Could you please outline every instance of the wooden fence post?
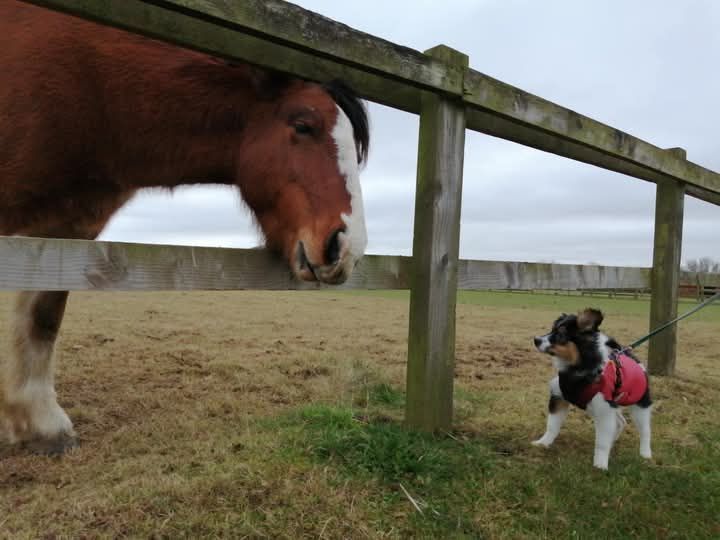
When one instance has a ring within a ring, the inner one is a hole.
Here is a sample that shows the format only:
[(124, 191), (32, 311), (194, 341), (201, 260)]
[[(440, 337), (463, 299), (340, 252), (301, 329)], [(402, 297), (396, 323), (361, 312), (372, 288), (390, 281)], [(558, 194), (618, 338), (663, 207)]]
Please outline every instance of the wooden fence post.
[[(671, 181), (657, 183), (653, 264), (651, 280), (652, 293), (650, 311), (650, 330), (654, 329), (677, 316), (679, 282), (685, 188), (681, 183)], [(677, 336), (677, 326), (674, 325), (652, 338), (649, 343), (648, 360), (649, 373), (656, 375), (673, 375), (675, 367)], [(672, 149), (670, 151), (680, 154), (683, 158), (685, 153), (682, 149)]]
[[(408, 349), (406, 423), (410, 428), (425, 431), (449, 430), (452, 424), (455, 341), (455, 319), (464, 146), (466, 122), (464, 106), (460, 99), (423, 91), (421, 108), (415, 212)], [(425, 53), (463, 69), (469, 66), (468, 56), (440, 44)]]

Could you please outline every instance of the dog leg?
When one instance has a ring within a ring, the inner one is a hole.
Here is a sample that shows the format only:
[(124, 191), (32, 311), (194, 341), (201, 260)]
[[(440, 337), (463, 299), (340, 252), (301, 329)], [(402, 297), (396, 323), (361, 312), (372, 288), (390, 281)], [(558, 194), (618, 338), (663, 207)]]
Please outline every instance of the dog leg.
[(540, 439), (533, 441), (532, 445), (548, 447), (552, 444), (557, 437), (566, 418), (569, 411), (569, 403), (562, 398), (559, 386), (559, 381), (557, 377), (550, 382), (550, 397), (548, 405), (548, 414), (546, 432)]
[(587, 406), (587, 410), (594, 419), (595, 427), (595, 441), (594, 466), (603, 470), (607, 470), (611, 450), (617, 435), (618, 427), (617, 413), (616, 409), (607, 402), (602, 394), (597, 394)]
[(615, 440), (616, 442), (627, 425), (627, 421), (620, 409), (616, 409), (616, 429)]
[(632, 419), (639, 433), (640, 443), (640, 455), (644, 458), (649, 459), (652, 457), (650, 441), (651, 439), (651, 406), (643, 407), (637, 404), (630, 407)]

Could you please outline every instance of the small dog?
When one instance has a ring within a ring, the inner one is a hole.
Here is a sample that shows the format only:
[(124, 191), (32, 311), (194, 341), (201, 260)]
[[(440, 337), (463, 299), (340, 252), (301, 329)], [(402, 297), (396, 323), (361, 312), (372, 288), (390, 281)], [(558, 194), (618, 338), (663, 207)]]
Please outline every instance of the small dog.
[(596, 433), (595, 439), (594, 466), (606, 471), (612, 446), (626, 425), (626, 421), (618, 406), (629, 406), (632, 418), (640, 437), (640, 455), (644, 458), (651, 458), (651, 402), (648, 376), (643, 366), (616, 341), (598, 330), (604, 318), (602, 313), (595, 309), (587, 309), (576, 315), (563, 314), (554, 322), (550, 333), (534, 338), (534, 344), (539, 351), (551, 355), (559, 374), (550, 383), (549, 415), (545, 434), (532, 444), (548, 447), (554, 442), (568, 413), (569, 403), (586, 410), (594, 420)]

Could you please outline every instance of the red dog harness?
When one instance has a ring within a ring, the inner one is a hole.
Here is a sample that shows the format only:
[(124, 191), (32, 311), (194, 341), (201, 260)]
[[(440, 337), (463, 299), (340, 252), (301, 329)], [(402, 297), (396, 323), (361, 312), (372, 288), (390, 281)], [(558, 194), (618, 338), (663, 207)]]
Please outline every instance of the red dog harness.
[(624, 354), (612, 353), (610, 360), (596, 380), (582, 391), (576, 404), (583, 409), (600, 392), (607, 401), (613, 402), (621, 406), (636, 404), (646, 392), (648, 385), (647, 374), (640, 364), (632, 358)]

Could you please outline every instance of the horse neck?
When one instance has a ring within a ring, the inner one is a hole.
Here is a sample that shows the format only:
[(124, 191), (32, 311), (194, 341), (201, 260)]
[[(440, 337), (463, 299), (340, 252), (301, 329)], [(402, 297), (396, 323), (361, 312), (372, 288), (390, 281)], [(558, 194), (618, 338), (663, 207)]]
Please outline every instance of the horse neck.
[(114, 137), (108, 138), (108, 162), (116, 164), (111, 173), (129, 188), (166, 187), (200, 183), (235, 184), (235, 157), (241, 145), (241, 138), (248, 112), (258, 103), (251, 85), (249, 67), (232, 67), (199, 54), (153, 43), (148, 51), (146, 42), (139, 45), (147, 49), (129, 57), (143, 59), (143, 65), (109, 82), (118, 84), (111, 100), (115, 107)]

